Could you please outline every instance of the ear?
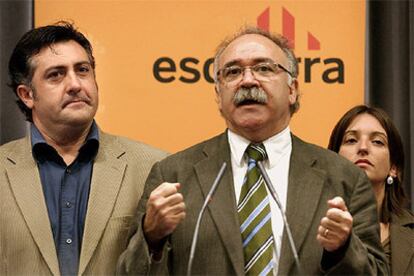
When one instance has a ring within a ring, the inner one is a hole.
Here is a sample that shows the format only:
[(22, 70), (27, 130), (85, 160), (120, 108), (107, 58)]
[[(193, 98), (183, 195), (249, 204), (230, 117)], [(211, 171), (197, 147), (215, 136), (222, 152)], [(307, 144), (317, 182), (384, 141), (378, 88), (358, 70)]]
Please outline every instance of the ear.
[(398, 170), (396, 166), (394, 165), (392, 165), (389, 172), (389, 175), (393, 177), (394, 178), (396, 178), (398, 175)]
[(218, 84), (215, 84), (214, 88), (215, 88), (216, 95), (216, 99), (215, 100), (218, 105), (220, 111), (221, 109), (221, 99), (219, 89)]
[(298, 82), (296, 78), (294, 78), (289, 86), (290, 90), (289, 97), (290, 104), (293, 105), (298, 99)]
[(33, 91), (29, 86), (21, 84), (21, 85), (18, 86), (16, 90), (17, 94), (20, 99), (28, 108), (32, 109), (34, 104), (34, 98)]

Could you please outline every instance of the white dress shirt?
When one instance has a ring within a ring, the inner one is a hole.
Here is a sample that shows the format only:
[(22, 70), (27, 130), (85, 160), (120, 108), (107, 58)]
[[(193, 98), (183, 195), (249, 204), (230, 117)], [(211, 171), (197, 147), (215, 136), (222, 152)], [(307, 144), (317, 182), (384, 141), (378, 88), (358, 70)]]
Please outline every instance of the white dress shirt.
[[(262, 163), (263, 164), (276, 191), (284, 211), (286, 209), (286, 205), (288, 182), (289, 168), (292, 145), (291, 135), (289, 126), (284, 130), (264, 141), (263, 142), (269, 159)], [(236, 200), (239, 201), (243, 180), (247, 170), (247, 155), (244, 154), (248, 146), (251, 142), (243, 137), (234, 133), (228, 129), (228, 137), (231, 153), (231, 162)], [(272, 228), (275, 244), (275, 254), (274, 256), (276, 265), (274, 272), (276, 276), (280, 255), (281, 245), (284, 226), (282, 216), (276, 203), (268, 190), (268, 195), (270, 203)]]

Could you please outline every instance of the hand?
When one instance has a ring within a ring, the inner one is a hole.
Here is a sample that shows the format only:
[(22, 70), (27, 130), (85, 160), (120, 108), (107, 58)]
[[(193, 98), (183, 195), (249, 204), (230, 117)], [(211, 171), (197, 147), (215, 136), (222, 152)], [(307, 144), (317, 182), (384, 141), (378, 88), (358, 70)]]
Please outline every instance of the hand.
[(150, 248), (155, 249), (160, 249), (162, 246), (164, 238), (173, 232), (178, 225), (185, 217), (185, 205), (182, 194), (178, 193), (180, 187), (180, 183), (172, 183), (164, 182), (154, 190), (151, 193), (147, 202), (147, 208), (143, 226), (144, 234)]
[(347, 241), (352, 231), (352, 227), (353, 219), (346, 206), (344, 200), (340, 197), (336, 197), (327, 201), (328, 205), (328, 209), (326, 213), (326, 216), (321, 219), (320, 225), (318, 229), (317, 239), (320, 244), (326, 251), (331, 252), (337, 250), (344, 245)]

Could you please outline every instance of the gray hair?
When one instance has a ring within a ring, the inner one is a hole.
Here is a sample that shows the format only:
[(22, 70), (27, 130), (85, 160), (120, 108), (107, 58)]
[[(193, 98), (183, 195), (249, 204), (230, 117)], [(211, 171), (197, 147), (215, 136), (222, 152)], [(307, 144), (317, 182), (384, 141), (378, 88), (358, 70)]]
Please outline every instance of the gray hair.
[[(218, 70), (219, 72), (218, 63), (220, 58), (222, 54), (229, 44), (238, 38), (244, 35), (250, 34), (254, 34), (261, 35), (269, 39), (275, 43), (286, 55), (288, 59), (289, 65), (289, 71), (291, 72), (292, 76), (289, 75), (288, 84), (291, 85), (294, 79), (297, 79), (298, 73), (298, 63), (294, 53), (292, 49), (289, 44), (289, 40), (283, 36), (279, 34), (275, 34), (261, 29), (257, 27), (251, 26), (245, 26), (238, 31), (234, 34), (226, 38), (220, 43), (215, 52), (213, 72), (214, 72), (214, 80), (217, 86), (218, 82)], [(295, 103), (291, 107), (291, 114), (295, 113), (299, 108), (299, 94)]]

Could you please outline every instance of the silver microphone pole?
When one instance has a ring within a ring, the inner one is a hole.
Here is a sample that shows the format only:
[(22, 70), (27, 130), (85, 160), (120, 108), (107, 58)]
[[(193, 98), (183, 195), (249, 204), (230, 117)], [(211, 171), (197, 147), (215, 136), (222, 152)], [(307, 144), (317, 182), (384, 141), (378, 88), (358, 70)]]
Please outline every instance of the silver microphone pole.
[(277, 193), (261, 161), (258, 161), (257, 164), (260, 171), (264, 179), (266, 185), (269, 191), (276, 203), (280, 210), (285, 227), (285, 228), (291, 248), (299, 274), (303, 275), (302, 269), (294, 242), (290, 227), (288, 223), (287, 218), (280, 201), (278, 197)]
[(206, 197), (202, 207), (199, 213), (199, 215), (196, 224), (192, 241), (188, 264), (187, 269), (187, 276), (190, 276), (191, 274), (192, 265), (194, 257), (196, 246), (198, 239), (198, 235), (202, 217), (204, 213), (207, 206), (211, 200), (214, 193), (217, 188), (220, 181), (223, 175), (227, 165), (225, 161), (221, 167), (219, 172), (209, 192)]

